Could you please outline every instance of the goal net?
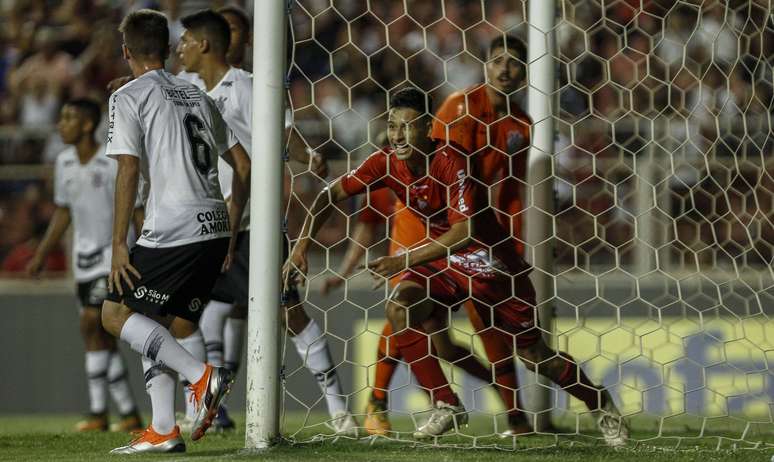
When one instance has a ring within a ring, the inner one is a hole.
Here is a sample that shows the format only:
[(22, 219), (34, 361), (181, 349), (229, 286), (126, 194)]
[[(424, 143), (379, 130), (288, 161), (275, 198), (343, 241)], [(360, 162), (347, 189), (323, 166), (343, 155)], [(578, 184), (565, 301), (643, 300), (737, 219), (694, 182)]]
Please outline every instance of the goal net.
[[(409, 84), (427, 93), (437, 109), (450, 94), (484, 82), (489, 43), (505, 33), (529, 42), (539, 36), (543, 50), (556, 37), (548, 56), (555, 71), (555, 87), (549, 96), (556, 143), (548, 151), (549, 173), (540, 183), (512, 171), (525, 192), (521, 221), (547, 219), (547, 235), (528, 239), (526, 229), (512, 229), (530, 262), (541, 251), (550, 256), (550, 264), (538, 265), (530, 277), (545, 281), (541, 325), (549, 345), (572, 354), (592, 381), (607, 388), (632, 427), (632, 443), (679, 448), (771, 447), (774, 406), (774, 219), (774, 157), (772, 138), (774, 29), (770, 2), (762, 0), (556, 0), (555, 22), (549, 31), (537, 30), (529, 21), (530, 2), (515, 0), (373, 0), (368, 1), (300, 0), (289, 2), (287, 91), (293, 130), (305, 144), (328, 159), (330, 172), (324, 179), (306, 165), (286, 163), (286, 225), (290, 239), (297, 239), (302, 221), (317, 193), (334, 178), (354, 168), (371, 153), (383, 147), (389, 96)], [(322, 328), (347, 405), (361, 426), (373, 390), (388, 287), (373, 288), (373, 277), (361, 267), (341, 269), (351, 243), (365, 251), (358, 265), (387, 254), (391, 241), (390, 227), (395, 216), (374, 210), (366, 197), (340, 204), (313, 243), (306, 285), (299, 288), (304, 309)], [(470, 423), (434, 440), (433, 444), (512, 449), (580, 442), (599, 445), (601, 434), (583, 404), (547, 382), (534, 382), (517, 359), (519, 401), (531, 423), (541, 427), (536, 435), (501, 437), (509, 427), (508, 414), (495, 387), (443, 361), (448, 380), (470, 414)], [(334, 436), (324, 393), (287, 336), (282, 353), (282, 435), (298, 444)], [(403, 362), (398, 360), (387, 391), (391, 431), (373, 441), (412, 441), (412, 431), (428, 417), (431, 401)], [(488, 366), (485, 347), (462, 309), (451, 316), (449, 335)], [(356, 242), (353, 230), (367, 211), (378, 215), (378, 237), (366, 244)], [(526, 113), (531, 79), (527, 79), (511, 97)]]

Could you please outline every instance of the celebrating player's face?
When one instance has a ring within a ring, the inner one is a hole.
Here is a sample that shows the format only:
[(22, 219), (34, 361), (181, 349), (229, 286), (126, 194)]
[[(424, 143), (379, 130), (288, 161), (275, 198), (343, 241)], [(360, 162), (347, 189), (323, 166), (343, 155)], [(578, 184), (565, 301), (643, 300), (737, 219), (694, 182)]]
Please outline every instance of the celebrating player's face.
[(413, 153), (418, 150), (420, 154), (429, 154), (429, 148), (430, 143), (428, 118), (423, 116), (420, 112), (410, 108), (397, 108), (389, 110), (388, 123), (387, 133), (389, 142), (399, 160), (406, 160), (412, 157)]
[(180, 59), (182, 65), (185, 70), (189, 72), (198, 72), (201, 55), (199, 48), (199, 42), (196, 38), (190, 31), (186, 30), (181, 36), (181, 37), (176, 50)]
[(521, 84), (525, 76), (523, 64), (516, 59), (517, 58), (500, 46), (492, 50), (486, 66), (487, 83), (502, 92), (508, 94), (516, 90)]
[(57, 127), (64, 144), (76, 144), (85, 131), (83, 126), (85, 121), (78, 109), (69, 105), (64, 105), (61, 111), (60, 118)]

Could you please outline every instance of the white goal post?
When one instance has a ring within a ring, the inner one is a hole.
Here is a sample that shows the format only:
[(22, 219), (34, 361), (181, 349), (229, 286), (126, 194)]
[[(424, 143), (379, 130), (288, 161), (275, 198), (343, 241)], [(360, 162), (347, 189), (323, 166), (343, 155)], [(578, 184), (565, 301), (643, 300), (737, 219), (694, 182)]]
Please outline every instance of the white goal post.
[(287, 2), (280, 0), (268, 0), (254, 7), (254, 31), (262, 31), (253, 36), (253, 153), (259, 153), (252, 158), (250, 215), (260, 219), (252, 219), (250, 238), (250, 262), (247, 359), (247, 381), (245, 446), (249, 449), (265, 449), (274, 444), (280, 435), (279, 423), (280, 415), (280, 287), (281, 271), (283, 155), (284, 146), (285, 38), (287, 22)]

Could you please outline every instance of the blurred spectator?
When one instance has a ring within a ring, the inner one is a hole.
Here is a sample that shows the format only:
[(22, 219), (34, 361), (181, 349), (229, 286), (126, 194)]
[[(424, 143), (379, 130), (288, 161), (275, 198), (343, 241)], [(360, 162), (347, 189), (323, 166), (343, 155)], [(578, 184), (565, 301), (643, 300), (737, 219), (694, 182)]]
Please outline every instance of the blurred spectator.
[(37, 52), (24, 60), (17, 69), (11, 72), (9, 79), (9, 87), (11, 100), (16, 103), (19, 114), (19, 122), (22, 127), (35, 127), (52, 125), (55, 123), (61, 99), (68, 90), (74, 76), (74, 69), (72, 56), (61, 50), (57, 37), (57, 32), (49, 27), (41, 27), (35, 34), (35, 48)]
[[(32, 237), (13, 248), (3, 260), (0, 266), (0, 270), (5, 273), (16, 273), (18, 275), (24, 272), (27, 264), (32, 258), (39, 243), (46, 231), (47, 223), (39, 223), (34, 232)], [(42, 271), (49, 273), (54, 272), (63, 274), (67, 270), (66, 257), (62, 248), (59, 246), (47, 256)]]

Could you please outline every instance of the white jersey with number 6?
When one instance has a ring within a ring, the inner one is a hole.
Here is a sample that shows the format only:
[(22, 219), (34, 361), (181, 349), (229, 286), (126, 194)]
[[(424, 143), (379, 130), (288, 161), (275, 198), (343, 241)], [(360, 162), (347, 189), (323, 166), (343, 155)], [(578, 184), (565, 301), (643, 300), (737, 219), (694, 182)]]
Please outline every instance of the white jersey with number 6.
[(218, 158), (238, 143), (211, 99), (193, 85), (163, 70), (155, 70), (145, 73), (110, 96), (108, 134), (106, 153), (111, 156), (128, 155), (139, 157), (141, 174), (143, 178), (146, 216), (138, 244), (147, 247), (173, 247), (230, 235), (228, 214), (218, 181)]

